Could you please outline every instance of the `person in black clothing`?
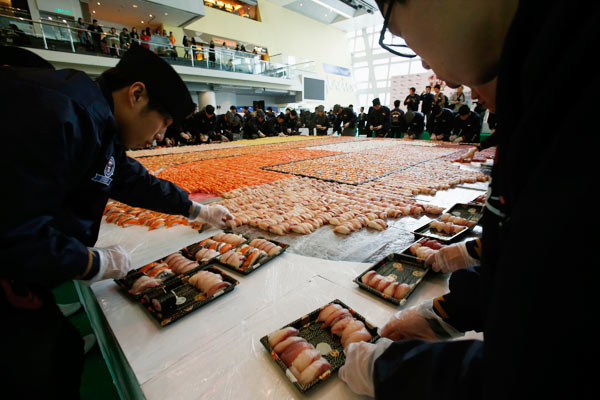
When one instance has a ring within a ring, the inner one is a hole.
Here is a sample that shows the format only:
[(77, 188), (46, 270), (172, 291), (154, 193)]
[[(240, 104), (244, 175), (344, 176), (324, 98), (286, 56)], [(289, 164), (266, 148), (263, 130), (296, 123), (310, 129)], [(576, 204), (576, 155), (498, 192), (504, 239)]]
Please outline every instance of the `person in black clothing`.
[(455, 116), (451, 109), (443, 108), (436, 104), (432, 108), (430, 126), (429, 124), (430, 140), (440, 140), (449, 141), (454, 127), (455, 120)]
[(324, 106), (320, 105), (316, 109), (314, 120), (315, 130), (317, 136), (326, 136), (329, 126), (329, 120), (326, 115), (324, 111)]
[(422, 92), (420, 96), (421, 106), (421, 112), (425, 115), (426, 119), (426, 126), (429, 126), (429, 119), (434, 101), (434, 96), (431, 92), (431, 86), (427, 85), (424, 92)]
[(356, 136), (356, 115), (350, 107), (342, 107), (337, 104), (334, 108), (334, 112), (337, 107), (337, 114), (336, 125), (334, 131), (339, 132), (341, 136)]
[(405, 138), (412, 139), (421, 139), (423, 133), (425, 129), (425, 119), (423, 113), (416, 111), (409, 110), (405, 115), (406, 129), (406, 133)]
[(270, 137), (279, 136), (288, 136), (285, 134), (286, 128), (284, 124), (285, 120), (285, 117), (283, 113), (280, 113), (276, 118), (266, 119), (262, 129), (260, 130), (267, 136), (272, 136)]
[(367, 133), (367, 113), (364, 112), (364, 106), (360, 106), (360, 111), (358, 115), (358, 134), (361, 135), (366, 135)]
[(404, 104), (407, 108), (407, 110), (418, 111), (420, 99), (420, 96), (415, 93), (416, 89), (412, 86), (409, 90), (409, 94), (406, 98), (404, 102)]
[(195, 115), (197, 138), (197, 143), (201, 144), (208, 143), (215, 141), (228, 141), (228, 139), (221, 134), (220, 126), (217, 123), (217, 118), (215, 114), (215, 109), (213, 105), (208, 105)]
[(481, 128), (481, 120), (479, 115), (471, 110), (467, 105), (463, 105), (459, 108), (458, 115), (455, 116), (453, 132), (449, 139), (456, 143), (462, 142), (465, 143), (479, 143)]
[[(495, 134), (497, 143), (489, 190), (481, 220), (482, 234), (481, 263), (479, 267), (455, 272), (450, 276), (449, 291), (442, 301), (434, 302), (425, 316), (405, 315), (405, 325), (396, 325), (395, 340), (383, 339), (375, 343), (350, 344), (345, 350), (346, 362), (337, 374), (356, 392), (379, 398), (462, 399), (507, 399), (513, 397), (566, 398), (589, 399), (596, 397), (595, 370), (582, 366), (595, 361), (596, 334), (594, 330), (595, 302), (592, 297), (599, 274), (596, 268), (586, 269), (581, 278), (561, 287), (561, 297), (569, 300), (548, 306), (548, 290), (564, 270), (564, 262), (553, 249), (559, 249), (572, 239), (572, 232), (584, 231), (589, 223), (585, 218), (552, 218), (556, 211), (576, 198), (590, 198), (594, 192), (595, 161), (599, 137), (588, 131), (584, 146), (578, 140), (565, 140), (564, 132), (587, 132), (588, 120), (577, 117), (590, 100), (583, 96), (571, 99), (556, 112), (556, 89), (585, 86), (593, 69), (588, 57), (595, 52), (600, 31), (600, 3), (585, 1), (585, 12), (581, 12), (581, 2), (548, 1), (542, 7), (527, 1), (484, 2), (478, 1), (436, 1), (433, 8), (429, 2), (400, 2), (385, 0), (379, 3), (391, 34), (401, 33), (428, 65), (453, 88), (461, 83), (475, 90), (497, 79), (495, 113), (499, 122)], [(447, 340), (424, 333), (445, 324), (462, 333), (474, 330), (482, 334), (483, 339)], [(453, 22), (440, 29), (434, 26), (420, 42), (423, 23), (442, 16)], [(560, 327), (548, 335), (548, 321), (560, 321)], [(577, 163), (564, 162), (565, 155), (577, 154)], [(531, 235), (532, 225), (539, 231), (553, 234)], [(569, 57), (556, 57), (558, 50)], [(464, 35), (471, 30), (478, 35)]]
[(301, 125), (300, 120), (296, 111), (297, 110), (290, 110), (288, 115), (287, 115), (285, 123), (286, 131), (285, 133), (288, 135), (298, 135), (300, 134), (299, 130)]
[(237, 112), (237, 108), (232, 105), (229, 110), (225, 114), (221, 115), (219, 120), (221, 133), (230, 141), (234, 140), (234, 134), (238, 134), (242, 131), (243, 125), (242, 119)]
[(394, 138), (401, 138), (406, 130), (405, 125), (404, 111), (400, 107), (400, 100), (394, 100), (394, 109), (391, 110), (390, 115), (391, 120), (390, 127), (390, 136)]
[[(1, 383), (4, 390), (24, 398), (71, 399), (80, 398), (80, 385), (83, 366), (83, 343), (80, 335), (58, 308), (52, 292), (59, 285), (76, 279), (87, 285), (106, 279), (122, 279), (132, 268), (131, 255), (119, 243), (106, 247), (95, 247), (107, 201), (113, 199), (133, 206), (204, 221), (221, 227), (232, 215), (223, 207), (201, 205), (190, 200), (186, 192), (172, 183), (153, 176), (138, 162), (127, 156), (127, 149), (142, 148), (162, 138), (169, 124), (185, 119), (193, 110), (192, 99), (184, 83), (171, 66), (154, 54), (138, 46), (127, 51), (116, 66), (105, 70), (95, 81), (81, 71), (70, 69), (57, 70), (23, 63), (13, 57), (8, 64), (3, 56), (4, 48), (0, 45), (0, 86), (12, 95), (9, 101), (3, 103), (0, 112), (4, 126), (2, 132), (6, 152), (0, 160), (6, 190), (20, 196), (2, 196), (2, 208), (14, 211), (4, 216), (0, 229), (2, 266), (0, 270), (0, 312), (3, 318), (2, 337), (5, 344), (0, 350)], [(13, 135), (24, 131), (27, 135)]]
[(213, 40), (211, 40), (209, 44), (209, 51), (208, 49), (209, 55), (209, 68), (213, 68), (215, 67), (216, 59), (216, 55), (215, 44)]
[(369, 110), (367, 118), (367, 123), (369, 130), (373, 137), (385, 137), (389, 130), (391, 120), (390, 119), (390, 111), (388, 107), (381, 105), (379, 98), (375, 98), (372, 103), (373, 105)]
[(244, 126), (244, 139), (250, 139), (263, 138), (267, 135), (263, 132), (266, 127), (266, 122), (264, 112), (261, 110), (257, 110), (255, 116), (249, 115), (246, 120)]
[(266, 111), (265, 113), (265, 117), (268, 121), (270, 119), (276, 118), (276, 116), (272, 108), (272, 107), (268, 106)]
[(88, 25), (88, 29), (91, 33), (91, 36), (93, 48), (94, 51), (99, 52), (101, 51), (101, 43), (102, 35), (103, 31), (101, 26), (99, 25), (97, 20), (93, 18), (92, 24)]

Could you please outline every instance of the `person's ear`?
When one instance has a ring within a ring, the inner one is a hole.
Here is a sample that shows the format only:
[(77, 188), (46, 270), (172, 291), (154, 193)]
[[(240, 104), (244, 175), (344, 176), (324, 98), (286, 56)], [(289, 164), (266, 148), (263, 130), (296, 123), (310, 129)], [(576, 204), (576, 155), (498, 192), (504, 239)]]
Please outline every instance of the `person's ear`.
[(136, 82), (129, 86), (128, 95), (128, 100), (131, 107), (134, 108), (144, 104), (147, 100), (147, 92), (145, 84), (142, 82)]

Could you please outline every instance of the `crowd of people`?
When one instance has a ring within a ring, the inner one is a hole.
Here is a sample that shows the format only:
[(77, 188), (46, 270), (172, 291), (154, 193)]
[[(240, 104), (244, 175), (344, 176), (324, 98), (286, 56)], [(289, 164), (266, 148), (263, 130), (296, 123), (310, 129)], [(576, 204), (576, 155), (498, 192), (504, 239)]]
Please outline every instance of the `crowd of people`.
[[(132, 46), (138, 44), (153, 51), (159, 55), (174, 58), (180, 57), (176, 49), (177, 41), (173, 33), (160, 28), (153, 29), (146, 27), (139, 31), (137, 27), (132, 27), (130, 31), (124, 26), (119, 33), (114, 26), (106, 32), (95, 18), (89, 25), (80, 17), (76, 23), (78, 43), (87, 50), (112, 56), (119, 57)], [(206, 59), (214, 63), (216, 59), (216, 46), (214, 40), (207, 43), (198, 42), (194, 37), (189, 38), (184, 35), (181, 44), (183, 48), (183, 58), (198, 58), (198, 54), (204, 54), (206, 49)], [(242, 43), (237, 43), (235, 48), (228, 49), (225, 45), (223, 48), (244, 53), (258, 54), (256, 48), (248, 51)]]
[(289, 108), (283, 113), (276, 114), (270, 106), (265, 110), (259, 109), (253, 111), (247, 106), (243, 106), (241, 114), (233, 104), (226, 113), (217, 115), (214, 105), (208, 105), (196, 111), (187, 119), (169, 126), (163, 140), (156, 145), (163, 146), (170, 146), (204, 144), (231, 141), (237, 138), (252, 139), (277, 136), (299, 135), (302, 124), (299, 114), (296, 110)]
[[(414, 87), (410, 89), (410, 93), (405, 100), (406, 111), (400, 108), (400, 100), (395, 100), (393, 110), (383, 105), (378, 98), (374, 99), (367, 113), (362, 106), (357, 114), (352, 104), (346, 107), (336, 104), (327, 113), (323, 104), (315, 107), (314, 112), (303, 110), (299, 112), (292, 108), (287, 108), (284, 113), (276, 114), (271, 107), (253, 111), (247, 106), (242, 107), (242, 113), (233, 104), (226, 113), (217, 115), (214, 105), (208, 105), (194, 113), (188, 118), (180, 123), (169, 126), (163, 141), (156, 144), (160, 146), (171, 146), (201, 144), (232, 141), (236, 138), (253, 139), (265, 137), (299, 135), (301, 128), (307, 128), (308, 135), (325, 136), (329, 135), (356, 136), (421, 139), (426, 129), (430, 134), (430, 139), (456, 142), (479, 143), (484, 109), (477, 107), (473, 110), (467, 105), (460, 86), (450, 99), (443, 94), (436, 85), (432, 94), (429, 85), (421, 95), (416, 95)], [(495, 130), (494, 116), (491, 112), (488, 121), (491, 131)]]

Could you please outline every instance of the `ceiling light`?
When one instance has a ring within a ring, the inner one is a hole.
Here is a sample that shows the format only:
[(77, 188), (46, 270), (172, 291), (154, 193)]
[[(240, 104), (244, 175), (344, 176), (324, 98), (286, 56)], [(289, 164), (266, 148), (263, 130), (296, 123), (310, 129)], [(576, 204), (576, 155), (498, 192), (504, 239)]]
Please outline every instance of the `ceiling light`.
[(143, 24), (144, 22), (142, 19), (141, 23)]
[(163, 14), (166, 16), (169, 14), (166, 12)]
[(138, 5), (134, 4), (131, 6), (134, 8), (138, 8)]
[(336, 13), (349, 19), (353, 18), (353, 16), (334, 8), (323, 2), (319, 0), (311, 0), (314, 2)]
[(52, 17), (48, 16), (50, 17), (46, 17), (50, 20), (53, 20)]
[(97, 12), (94, 10), (91, 12), (95, 14)]
[(97, 5), (101, 5), (101, 3), (99, 2), (97, 2)]

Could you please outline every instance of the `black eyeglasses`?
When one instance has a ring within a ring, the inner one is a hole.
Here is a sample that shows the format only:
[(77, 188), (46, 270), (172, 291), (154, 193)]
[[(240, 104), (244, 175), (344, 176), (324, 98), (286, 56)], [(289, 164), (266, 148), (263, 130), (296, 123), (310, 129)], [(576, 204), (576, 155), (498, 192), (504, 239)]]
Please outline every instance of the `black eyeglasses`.
[[(383, 27), (380, 34), (379, 40), (379, 44), (382, 48), (395, 55), (407, 58), (413, 58), (417, 56), (406, 44), (384, 44), (385, 35), (388, 30), (388, 26), (391, 13), (395, 0), (391, 0), (389, 3), (386, 14), (384, 18), (384, 22)], [(383, 2), (380, 0), (377, 3), (382, 11), (383, 9)], [(396, 50), (393, 48), (402, 48), (407, 50)]]

